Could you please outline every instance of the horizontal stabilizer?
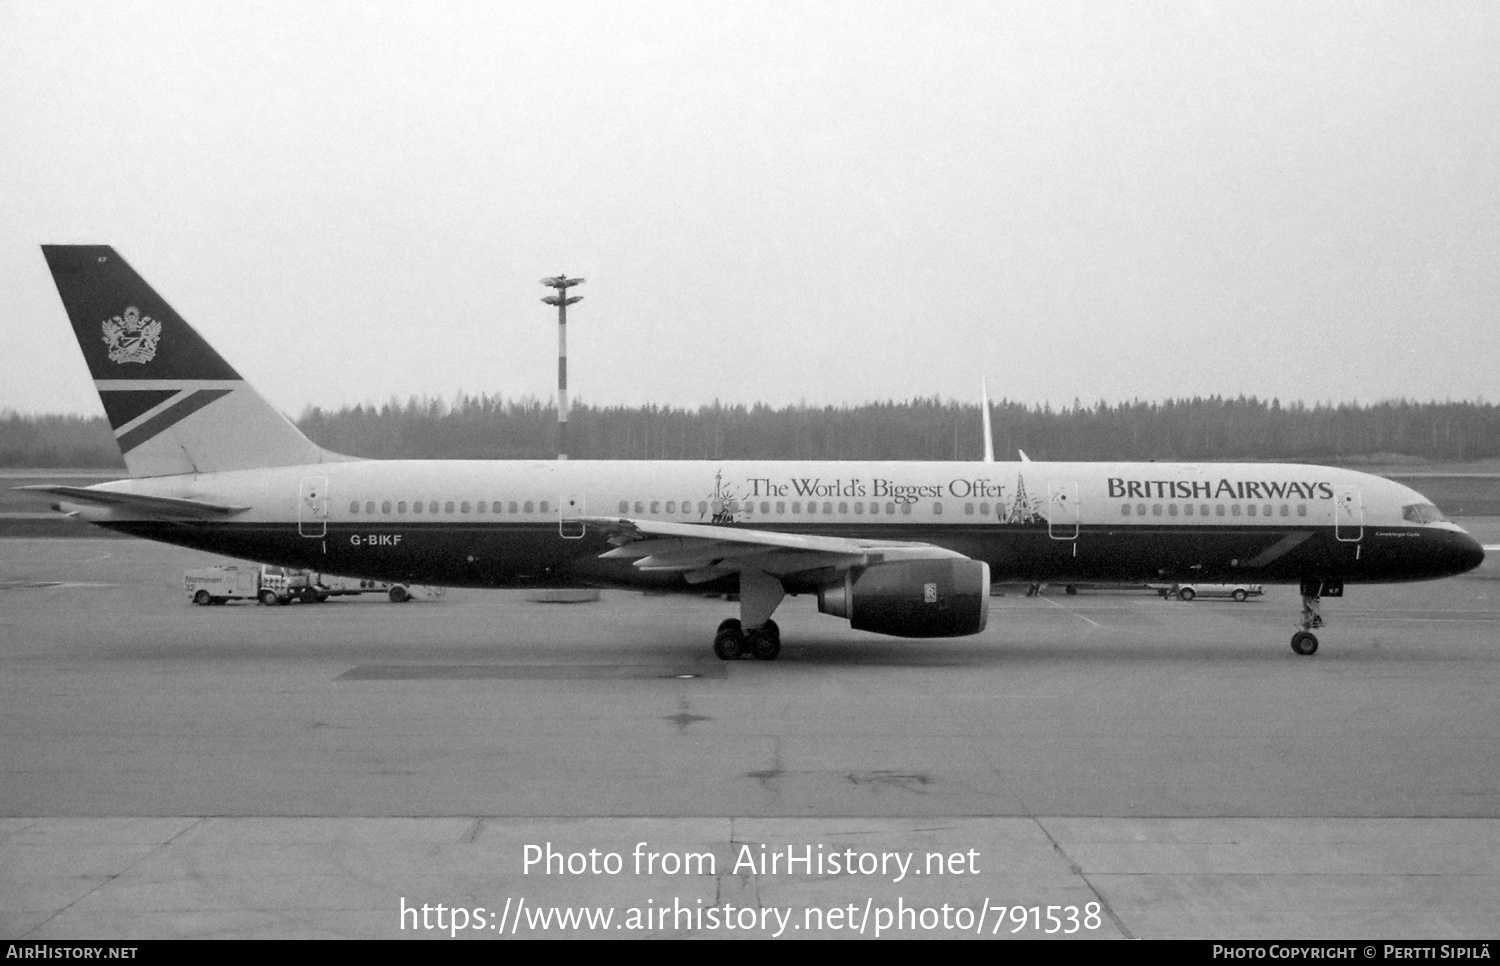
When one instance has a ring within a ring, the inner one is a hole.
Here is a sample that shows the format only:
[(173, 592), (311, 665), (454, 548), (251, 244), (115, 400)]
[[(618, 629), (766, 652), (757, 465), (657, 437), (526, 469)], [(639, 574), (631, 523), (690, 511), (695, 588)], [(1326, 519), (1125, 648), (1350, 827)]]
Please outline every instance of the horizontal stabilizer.
[(141, 495), (62, 485), (44, 485), (17, 486), (12, 489), (50, 494), (71, 502), (86, 503), (112, 508), (131, 510), (160, 517), (211, 519), (234, 515), (249, 510), (247, 506), (224, 505), (195, 500)]

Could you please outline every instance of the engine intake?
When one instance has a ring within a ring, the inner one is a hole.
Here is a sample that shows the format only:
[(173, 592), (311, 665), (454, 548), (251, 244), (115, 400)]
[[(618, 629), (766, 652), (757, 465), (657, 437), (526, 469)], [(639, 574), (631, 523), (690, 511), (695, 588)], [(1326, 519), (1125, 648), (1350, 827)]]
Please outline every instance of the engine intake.
[(842, 580), (818, 589), (819, 612), (848, 619), (854, 629), (908, 638), (954, 637), (978, 634), (987, 625), (990, 579), (988, 564), (968, 559), (932, 559), (881, 563), (848, 571)]

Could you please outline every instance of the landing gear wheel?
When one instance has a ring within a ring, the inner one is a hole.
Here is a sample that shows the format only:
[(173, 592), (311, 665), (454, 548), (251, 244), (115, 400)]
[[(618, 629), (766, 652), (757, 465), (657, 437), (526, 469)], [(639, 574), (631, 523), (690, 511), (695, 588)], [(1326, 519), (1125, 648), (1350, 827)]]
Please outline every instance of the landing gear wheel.
[(1181, 601), (1188, 602), (1192, 601), (1196, 595), (1195, 591), (1191, 588), (1184, 587), (1179, 590), (1178, 596)]
[(406, 588), (398, 585), (393, 587), (388, 591), (388, 596), (391, 602), (400, 603), (410, 600), (410, 595)]
[(768, 619), (763, 626), (745, 635), (747, 647), (752, 655), (758, 660), (767, 661), (775, 660), (779, 655), (781, 649), (779, 628), (774, 621)]
[(259, 595), (260, 603), (266, 606), (274, 606), (283, 602), (273, 590), (264, 590)]
[(720, 624), (713, 641), (713, 651), (720, 660), (727, 661), (737, 660), (743, 652), (745, 643), (745, 636), (742, 630), (740, 621), (736, 619), (727, 619)]
[(208, 591), (200, 589), (193, 595), (193, 603), (199, 606), (206, 606), (212, 603), (213, 597)]
[(1315, 635), (1307, 631), (1299, 631), (1292, 636), (1291, 646), (1295, 653), (1305, 656), (1314, 654), (1318, 648), (1318, 640)]
[(1231, 596), (1237, 602), (1242, 602), (1246, 601), (1248, 596), (1246, 591), (1242, 589), (1236, 589)]

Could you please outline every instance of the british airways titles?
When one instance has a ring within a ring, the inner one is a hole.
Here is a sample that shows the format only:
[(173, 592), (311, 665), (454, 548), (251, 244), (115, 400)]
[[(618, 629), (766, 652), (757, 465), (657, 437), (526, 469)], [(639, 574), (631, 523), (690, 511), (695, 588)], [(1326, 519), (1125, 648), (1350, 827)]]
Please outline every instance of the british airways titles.
[[(913, 503), (922, 499), (939, 499), (945, 497), (1003, 499), (1008, 488), (987, 478), (950, 480), (945, 484), (906, 484), (883, 478), (803, 478), (781, 480), (770, 478), (751, 478), (747, 480), (750, 497), (835, 497), (888, 499), (900, 503)], [(1228, 499), (1247, 500), (1280, 499), (1325, 500), (1335, 498), (1330, 482), (1315, 480), (1148, 480), (1111, 477), (1106, 480), (1109, 498), (1170, 499)]]

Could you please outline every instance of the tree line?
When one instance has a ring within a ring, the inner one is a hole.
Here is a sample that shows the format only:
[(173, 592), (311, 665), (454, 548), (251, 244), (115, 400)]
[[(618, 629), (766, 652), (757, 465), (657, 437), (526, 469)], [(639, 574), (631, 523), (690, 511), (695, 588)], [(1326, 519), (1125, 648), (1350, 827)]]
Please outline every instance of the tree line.
[[(1468, 461), (1500, 457), (1500, 407), (1484, 402), (1384, 402), (1372, 404), (1308, 404), (1213, 396), (1155, 402), (1136, 401), (1053, 408), (1003, 400), (992, 406), (995, 451), (999, 459), (1013, 459), (1019, 449), (1035, 460), (1222, 460), (1353, 461), (1399, 457), (1435, 461)], [(834, 407), (711, 404), (695, 408), (574, 405), (570, 410), (570, 457), (589, 459), (978, 460), (983, 452), (980, 405), (932, 398)], [(310, 439), (331, 450), (369, 458), (551, 459), (556, 453), (556, 410), (549, 401), (461, 394), (451, 402), (430, 397), (328, 410), (310, 406), (295, 422)], [(122, 464), (103, 416), (0, 414), (0, 467), (118, 467)]]

